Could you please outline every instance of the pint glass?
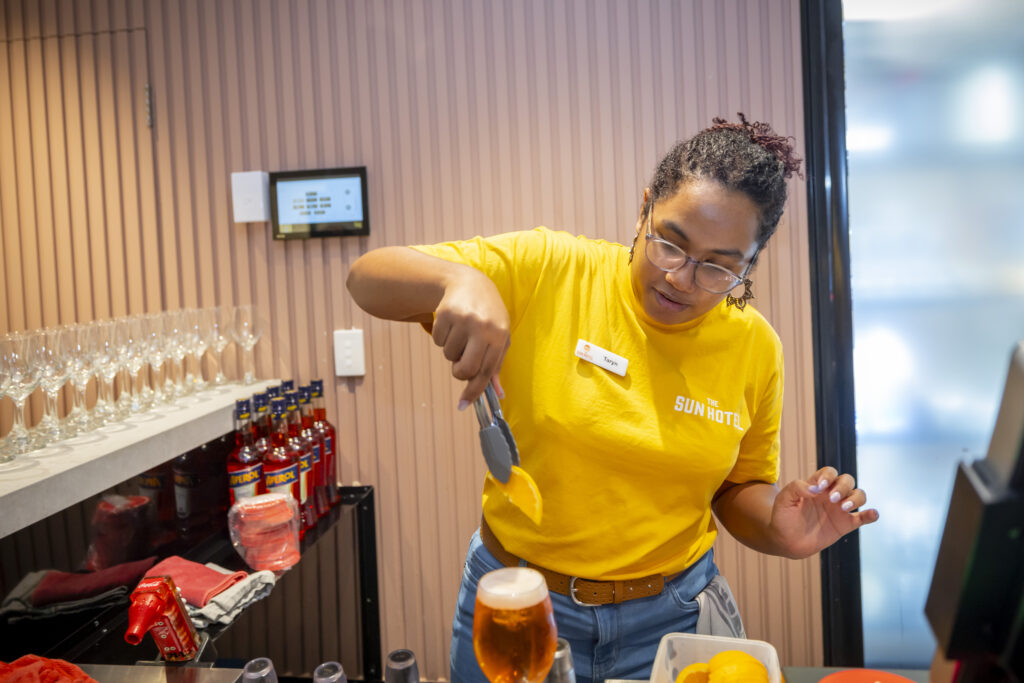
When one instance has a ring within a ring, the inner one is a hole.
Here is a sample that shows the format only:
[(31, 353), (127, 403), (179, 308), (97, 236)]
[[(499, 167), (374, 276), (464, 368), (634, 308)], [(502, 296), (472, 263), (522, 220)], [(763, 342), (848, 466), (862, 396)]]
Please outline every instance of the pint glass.
[(480, 579), (477, 590), (474, 616), (473, 639), (475, 654), (483, 672), (491, 683), (542, 683), (551, 667), (557, 643), (557, 634), (552, 607), (545, 580), (539, 572), (525, 567), (509, 567), (489, 572)]

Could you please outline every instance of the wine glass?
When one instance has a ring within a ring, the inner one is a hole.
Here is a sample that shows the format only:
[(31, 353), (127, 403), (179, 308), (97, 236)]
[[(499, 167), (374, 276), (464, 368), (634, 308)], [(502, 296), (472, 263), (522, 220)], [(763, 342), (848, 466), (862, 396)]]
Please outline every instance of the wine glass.
[(143, 411), (145, 406), (141, 389), (138, 385), (138, 376), (148, 359), (149, 345), (149, 338), (147, 332), (147, 320), (145, 315), (133, 315), (125, 320), (125, 332), (127, 336), (124, 359), (130, 379), (128, 384), (129, 390), (128, 414), (134, 415)]
[(232, 336), (236, 343), (243, 351), (244, 384), (252, 384), (255, 380), (255, 366), (253, 348), (263, 334), (257, 310), (251, 305), (236, 306), (233, 313)]
[(65, 420), (66, 431), (70, 437), (90, 430), (93, 421), (86, 404), (86, 393), (89, 382), (95, 370), (95, 346), (96, 332), (93, 326), (88, 323), (69, 325), (69, 347), (70, 377), (73, 390), (73, 408)]
[(67, 427), (58, 420), (58, 401), (60, 390), (69, 378), (71, 370), (70, 352), (72, 331), (68, 325), (44, 329), (41, 333), (41, 350), (43, 366), (40, 384), (44, 392), (44, 410), (43, 415), (35, 429), (37, 449), (69, 436)]
[(123, 420), (131, 415), (131, 407), (133, 400), (133, 384), (130, 380), (130, 375), (128, 366), (132, 351), (132, 336), (130, 316), (122, 316), (111, 321), (111, 327), (116, 366), (116, 375), (119, 389), (114, 407), (114, 414), (117, 420)]
[(227, 383), (227, 379), (223, 371), (223, 352), (230, 341), (231, 329), (231, 319), (232, 309), (224, 306), (218, 306), (212, 309), (211, 320), (212, 324), (210, 342), (216, 364), (216, 375), (213, 381), (214, 385), (219, 386)]
[(114, 380), (120, 368), (115, 334), (116, 326), (113, 320), (101, 320), (90, 323), (96, 332), (95, 347), (95, 370), (98, 381), (98, 398), (93, 410), (93, 415), (96, 427), (102, 426), (116, 420), (114, 404)]
[(25, 424), (25, 401), (38, 386), (42, 376), (44, 362), (39, 335), (34, 333), (14, 333), (0, 339), (0, 362), (4, 367), (4, 373), (7, 377), (6, 383), (6, 394), (15, 402), (14, 421), (5, 444), (5, 453), (0, 462), (5, 462), (14, 456), (32, 450), (32, 436)]
[(185, 370), (185, 358), (188, 353), (188, 338), (185, 328), (185, 314), (183, 310), (164, 312), (164, 338), (165, 348), (170, 359), (176, 367), (174, 380), (170, 387), (169, 395), (175, 399), (188, 393)]
[(151, 407), (156, 404), (166, 402), (168, 398), (165, 392), (163, 368), (168, 358), (166, 347), (164, 341), (164, 317), (162, 313), (155, 313), (144, 316), (147, 358), (151, 371), (151, 387), (144, 387), (143, 392), (144, 405)]
[(196, 366), (195, 387), (200, 391), (207, 389), (209, 384), (204, 378), (202, 370), (202, 360), (211, 344), (212, 329), (214, 325), (213, 320), (213, 310), (208, 308), (202, 309), (193, 309), (190, 315), (193, 332), (193, 352)]
[(557, 645), (557, 634), (550, 597), (544, 577), (534, 569), (516, 566), (499, 569), (486, 573), (478, 583), (474, 614), (473, 636), (474, 652), (484, 674), (493, 683), (500, 681), (519, 681), (527, 683), (542, 683), (552, 666)]

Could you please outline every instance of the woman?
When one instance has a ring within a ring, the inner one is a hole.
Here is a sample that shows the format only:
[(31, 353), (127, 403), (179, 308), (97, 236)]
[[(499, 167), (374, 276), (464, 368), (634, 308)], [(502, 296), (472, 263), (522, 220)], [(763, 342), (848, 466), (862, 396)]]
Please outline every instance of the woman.
[(570, 640), (578, 681), (647, 678), (661, 636), (668, 631), (695, 631), (702, 606), (718, 602), (697, 599), (718, 574), (712, 555), (717, 520), (737, 539), (758, 551), (793, 558), (811, 556), (851, 531), (879, 518), (851, 477), (827, 467), (777, 488), (783, 365), (780, 339), (752, 305), (750, 271), (779, 223), (786, 197), (786, 179), (800, 168), (790, 142), (763, 123), (748, 123), (741, 113), (739, 124), (716, 119), (713, 126), (676, 145), (659, 164), (643, 199), (631, 248), (542, 229), (430, 246), (382, 248), (366, 254), (354, 264), (347, 284), (358, 305), (377, 317), (424, 323), (452, 365), (453, 376), (466, 382), (458, 408), (465, 409), (493, 380), (519, 448), (522, 467), (535, 478), (544, 500), (543, 522), (536, 526), (485, 482), (482, 526), (471, 542), (455, 617), (451, 659), (453, 681), (485, 681), (473, 657), (471, 634), (476, 580), (489, 569), (525, 562), (542, 570), (551, 589), (559, 635)]

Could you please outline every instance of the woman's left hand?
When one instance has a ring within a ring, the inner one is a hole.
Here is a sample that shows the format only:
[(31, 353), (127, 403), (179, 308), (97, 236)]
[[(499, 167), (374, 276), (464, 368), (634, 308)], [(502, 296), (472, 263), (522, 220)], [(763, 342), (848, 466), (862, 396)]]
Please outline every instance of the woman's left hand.
[(846, 474), (840, 475), (834, 467), (824, 467), (806, 480), (795, 480), (786, 485), (776, 496), (771, 513), (770, 530), (776, 544), (789, 557), (800, 558), (812, 555), (828, 547), (848, 533), (866, 524), (879, 520), (879, 513), (874, 509), (860, 509), (866, 502), (865, 491), (855, 487), (854, 478)]

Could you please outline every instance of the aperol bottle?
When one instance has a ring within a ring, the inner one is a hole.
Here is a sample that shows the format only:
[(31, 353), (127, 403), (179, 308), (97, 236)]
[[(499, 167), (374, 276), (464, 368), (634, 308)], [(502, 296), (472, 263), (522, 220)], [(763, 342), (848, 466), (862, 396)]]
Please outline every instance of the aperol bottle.
[(314, 417), (314, 427), (322, 436), (324, 443), (323, 461), (325, 465), (325, 479), (327, 499), (330, 506), (336, 506), (340, 501), (337, 482), (338, 470), (338, 460), (336, 432), (335, 427), (326, 419), (326, 408), (324, 399), (322, 379), (316, 379), (311, 382), (311, 399)]
[(288, 418), (288, 431), (290, 439), (300, 452), (299, 458), (300, 468), (299, 474), (300, 478), (300, 514), (303, 529), (307, 530), (316, 525), (317, 517), (313, 502), (313, 487), (314, 483), (313, 474), (313, 454), (309, 444), (302, 434), (301, 415), (299, 408), (299, 391), (292, 390), (285, 393)]
[[(268, 493), (284, 493), (292, 496), (298, 505), (300, 503), (300, 478), (299, 473), (301, 452), (298, 448), (298, 444), (289, 438), (286, 404), (285, 398), (271, 398), (271, 422), (270, 447), (263, 461), (265, 486)], [(304, 535), (304, 530), (300, 526), (300, 537)]]
[(324, 444), (323, 436), (314, 426), (314, 419), (311, 401), (311, 387), (307, 385), (299, 388), (299, 400), (302, 428), (301, 434), (306, 441), (313, 454), (313, 502), (315, 511), (318, 518), (323, 517), (330, 510), (326, 495), (326, 464), (323, 458)]
[(252, 497), (266, 492), (262, 460), (255, 447), (253, 430), (251, 425), (252, 417), (249, 399), (236, 400), (235, 419), (236, 446), (228, 456), (227, 470), (229, 482), (230, 502), (232, 506), (239, 498)]

